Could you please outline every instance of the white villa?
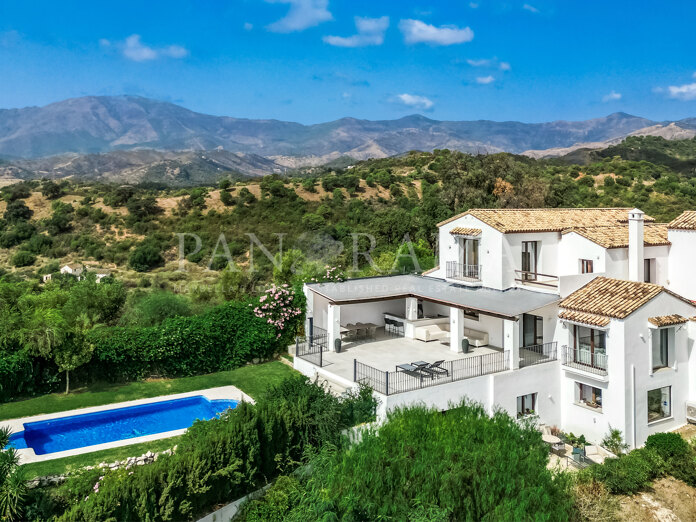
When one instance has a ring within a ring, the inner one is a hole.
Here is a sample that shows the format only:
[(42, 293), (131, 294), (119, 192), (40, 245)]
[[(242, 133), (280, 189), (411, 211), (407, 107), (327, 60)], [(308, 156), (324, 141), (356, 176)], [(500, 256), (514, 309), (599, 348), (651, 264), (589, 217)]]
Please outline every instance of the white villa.
[(380, 415), (400, 404), (420, 402), (443, 409), (465, 397), (481, 402), (491, 411), (498, 406), (517, 416), (535, 413), (543, 423), (599, 442), (611, 427), (620, 429), (630, 447), (640, 447), (651, 433), (675, 429), (696, 416), (696, 283), (691, 264), (696, 258), (696, 212), (686, 212), (669, 224), (658, 224), (638, 209), (605, 208), (597, 209), (473, 209), (439, 224), (439, 266), (424, 275), (399, 275), (305, 285), (308, 312), (307, 337), (298, 340), (295, 368), (310, 376), (317, 375), (346, 388), (363, 381), (371, 386), (380, 401)]

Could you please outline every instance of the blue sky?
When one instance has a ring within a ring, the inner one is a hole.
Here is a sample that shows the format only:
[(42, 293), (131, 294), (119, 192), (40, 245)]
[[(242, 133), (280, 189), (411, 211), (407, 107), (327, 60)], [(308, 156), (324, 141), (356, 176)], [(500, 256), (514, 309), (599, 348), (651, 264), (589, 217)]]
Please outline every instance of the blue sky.
[(694, 35), (696, 1), (593, 0), (574, 1), (550, 0), (365, 1), (361, 0), (150, 0), (109, 2), (0, 0), (0, 108), (40, 105), (83, 95), (137, 94), (173, 102), (203, 113), (254, 118), (272, 118), (312, 123), (348, 116), (372, 119), (391, 119), (418, 112), (434, 119), (464, 120), (477, 119), (536, 121), (585, 119), (622, 111), (659, 120), (696, 116), (696, 40)]

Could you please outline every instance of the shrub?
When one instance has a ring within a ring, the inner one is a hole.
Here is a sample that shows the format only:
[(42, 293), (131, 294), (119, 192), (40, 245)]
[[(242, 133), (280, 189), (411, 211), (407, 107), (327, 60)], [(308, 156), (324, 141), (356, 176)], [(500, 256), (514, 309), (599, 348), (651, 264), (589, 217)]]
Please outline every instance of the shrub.
[[(238, 498), (260, 487), (283, 471), (290, 471), (303, 461), (311, 447), (321, 444), (338, 444), (341, 431), (348, 426), (340, 424), (341, 410), (353, 399), (342, 400), (332, 396), (316, 384), (310, 384), (305, 377), (292, 377), (273, 389), (255, 405), (243, 403), (217, 420), (196, 422), (184, 435), (175, 454), (161, 456), (152, 464), (127, 470), (123, 469), (107, 473), (98, 483), (98, 490), (74, 505), (60, 517), (61, 521), (142, 520), (192, 520), (217, 504)], [(72, 488), (81, 492), (85, 487)]]
[(16, 252), (11, 259), (11, 264), (16, 267), (22, 267), (29, 266), (33, 265), (36, 260), (36, 256), (30, 252), (21, 250)]
[(129, 257), (129, 264), (135, 271), (144, 272), (163, 265), (164, 261), (160, 250), (154, 243), (143, 242), (135, 248)]
[(588, 469), (588, 474), (595, 479), (603, 482), (609, 491), (614, 494), (632, 494), (648, 487), (653, 479), (661, 475), (665, 470), (665, 462), (656, 451), (646, 448), (642, 448), (633, 451), (626, 455), (619, 458), (609, 458), (601, 465), (594, 466)]
[(646, 441), (645, 447), (654, 450), (663, 460), (668, 461), (675, 458), (683, 458), (693, 453), (687, 441), (677, 433), (656, 433), (648, 437)]

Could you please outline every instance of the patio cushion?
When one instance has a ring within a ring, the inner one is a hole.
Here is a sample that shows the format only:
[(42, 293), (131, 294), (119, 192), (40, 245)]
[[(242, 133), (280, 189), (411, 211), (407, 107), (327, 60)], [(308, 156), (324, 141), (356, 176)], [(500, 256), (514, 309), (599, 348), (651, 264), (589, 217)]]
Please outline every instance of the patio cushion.
[(471, 346), (480, 347), (485, 346), (489, 344), (489, 338), (488, 333), (469, 329), (465, 329), (464, 335), (469, 341)]
[(423, 326), (415, 328), (414, 335), (416, 339), (427, 342), (441, 339), (449, 336), (449, 323), (438, 323), (440, 324), (435, 324)]

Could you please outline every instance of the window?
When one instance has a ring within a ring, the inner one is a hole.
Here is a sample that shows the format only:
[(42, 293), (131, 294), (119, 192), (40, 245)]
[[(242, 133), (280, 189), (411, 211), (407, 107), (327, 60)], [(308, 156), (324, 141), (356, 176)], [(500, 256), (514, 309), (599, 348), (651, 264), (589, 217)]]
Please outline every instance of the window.
[(580, 268), (581, 274), (587, 274), (592, 273), (594, 272), (593, 267), (593, 260), (581, 259), (580, 262)]
[(595, 409), (601, 412), (602, 410), (602, 389), (597, 388), (583, 383), (575, 382), (575, 403), (583, 405)]
[(655, 260), (649, 259), (644, 259), (644, 282), (650, 283), (653, 282), (652, 272), (653, 262)]
[(536, 413), (536, 407), (537, 393), (531, 393), (521, 396), (517, 396), (517, 418), (520, 418), (526, 415), (530, 415)]
[(537, 277), (538, 245), (538, 241), (523, 241), (522, 244), (522, 279), (526, 281), (535, 281)]
[(479, 313), (476, 312), (472, 310), (464, 310), (464, 317), (471, 320), (478, 321), (479, 321)]
[(542, 317), (529, 314), (523, 314), (523, 319), (522, 323), (523, 331), (523, 347), (531, 346), (543, 344), (543, 319)]
[(648, 411), (648, 423), (660, 420), (671, 416), (671, 386), (669, 386), (658, 389), (647, 391)]
[(654, 330), (652, 334), (652, 367), (653, 371), (670, 366), (669, 361), (670, 338), (673, 332), (673, 328), (663, 328), (658, 330)]
[(573, 362), (587, 365), (596, 368), (607, 369), (606, 340), (606, 332), (577, 325), (573, 325)]

